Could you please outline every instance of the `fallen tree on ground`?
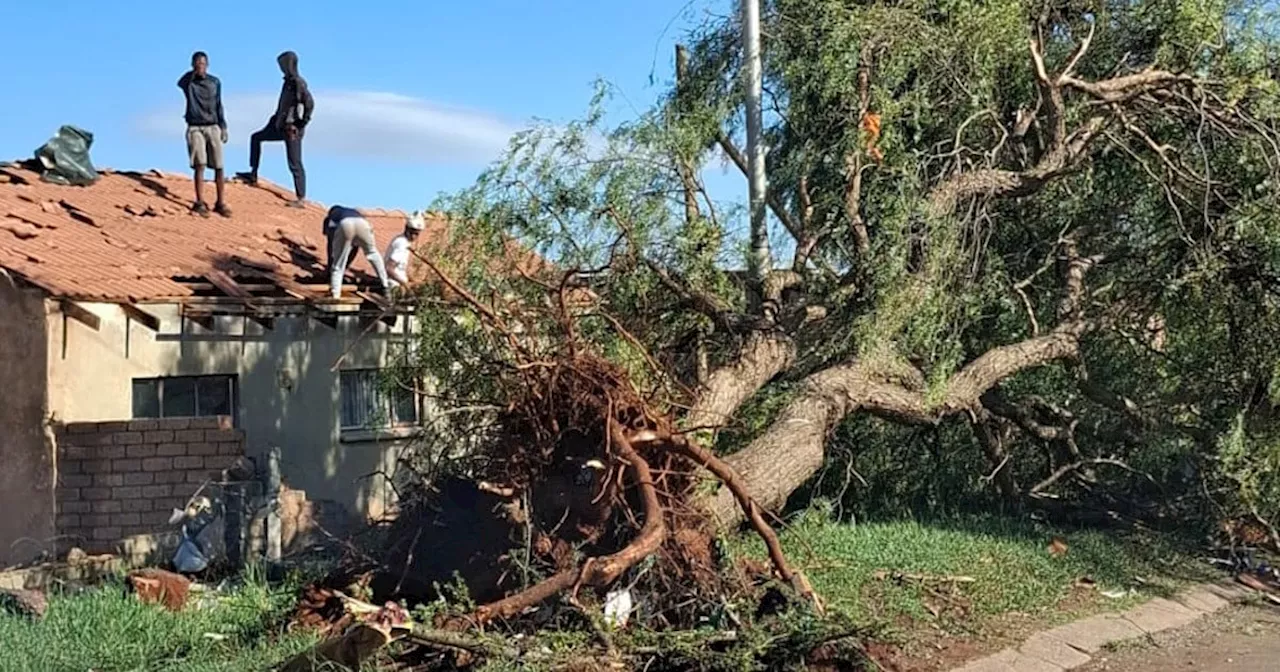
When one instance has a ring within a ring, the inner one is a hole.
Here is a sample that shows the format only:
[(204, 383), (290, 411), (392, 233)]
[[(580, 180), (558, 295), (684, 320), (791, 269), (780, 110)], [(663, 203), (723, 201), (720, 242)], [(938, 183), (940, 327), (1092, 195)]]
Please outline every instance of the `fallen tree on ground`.
[[(432, 446), (467, 446), (455, 472), (485, 487), (437, 496), (494, 505), (505, 516), (493, 545), (467, 539), (470, 556), (435, 568), (474, 564), (472, 626), (521, 615), (553, 597), (630, 585), (640, 575), (672, 605), (683, 605), (689, 576), (701, 586), (692, 612), (648, 614), (648, 624), (680, 626), (710, 604), (727, 571), (713, 564), (715, 534), (745, 520), (768, 541), (770, 516), (806, 487), (823, 495), (825, 471), (846, 474), (835, 496), (854, 505), (878, 495), (894, 507), (945, 507), (954, 498), (1062, 511), (1085, 501), (1115, 515), (1186, 520), (1188, 515), (1275, 517), (1280, 486), (1261, 458), (1280, 435), (1275, 341), (1280, 334), (1280, 112), (1271, 36), (1250, 20), (1263, 4), (1025, 2), (923, 3), (778, 0), (764, 4), (770, 239), (778, 244), (764, 265), (743, 264), (738, 222), (706, 183), (707, 164), (716, 157), (745, 172), (739, 118), (737, 22), (713, 19), (676, 53), (676, 80), (658, 106), (631, 123), (607, 130), (599, 110), (568, 128), (537, 127), (515, 138), (509, 156), (441, 207), (468, 225), (455, 245), (431, 251), (420, 260), (444, 291), (427, 290), (404, 380), (431, 379), (448, 422)], [(561, 272), (508, 263), (512, 237), (553, 258)], [(771, 542), (773, 573), (810, 593)], [(437, 478), (437, 449), (412, 458), (427, 482)], [(422, 550), (393, 554), (392, 568), (434, 561)], [(490, 529), (476, 517), (424, 505), (424, 512)], [(410, 525), (395, 534), (407, 549), (420, 548), (422, 535)]]

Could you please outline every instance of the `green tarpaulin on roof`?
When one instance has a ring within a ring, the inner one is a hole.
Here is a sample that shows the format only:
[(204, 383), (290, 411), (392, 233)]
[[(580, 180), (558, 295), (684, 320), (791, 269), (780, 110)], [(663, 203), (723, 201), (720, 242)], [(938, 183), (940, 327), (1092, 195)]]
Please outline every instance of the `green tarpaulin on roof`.
[(35, 151), (35, 158), (43, 168), (42, 180), (57, 184), (84, 186), (95, 182), (99, 175), (93, 166), (88, 152), (93, 141), (93, 133), (70, 125), (63, 125), (53, 137)]

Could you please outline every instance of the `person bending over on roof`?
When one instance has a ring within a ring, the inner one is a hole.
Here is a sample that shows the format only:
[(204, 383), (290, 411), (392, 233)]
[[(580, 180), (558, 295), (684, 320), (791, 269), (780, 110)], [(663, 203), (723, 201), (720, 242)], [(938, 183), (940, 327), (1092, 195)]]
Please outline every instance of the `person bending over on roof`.
[(263, 128), (252, 134), (250, 141), (250, 172), (246, 180), (251, 184), (257, 184), (262, 142), (284, 141), (288, 166), (293, 177), (296, 199), (288, 204), (293, 207), (303, 207), (306, 194), (306, 177), (302, 159), (302, 144), (305, 128), (310, 121), (314, 107), (314, 100), (306, 81), (298, 74), (298, 57), (293, 51), (285, 51), (276, 58), (284, 77), (276, 111)]
[(390, 264), (388, 269), (389, 281), (391, 288), (409, 285), (407, 270), (413, 243), (425, 227), (425, 217), (419, 212), (415, 212), (406, 217), (404, 232), (392, 240), (387, 250), (386, 257)]
[(324, 224), (324, 230), (328, 243), (328, 262), (330, 273), (330, 289), (332, 298), (339, 298), (346, 269), (354, 257), (355, 248), (359, 248), (375, 271), (380, 283), (380, 293), (384, 296), (389, 296), (389, 283), (385, 266), (382, 257), (377, 250), (373, 231), (369, 222), (355, 209), (335, 205), (328, 211)]
[(191, 209), (198, 214), (208, 217), (209, 209), (203, 198), (204, 175), (206, 166), (215, 170), (216, 196), (214, 211), (225, 217), (230, 217), (231, 213), (224, 200), (223, 146), (228, 140), (227, 125), (222, 101), (220, 79), (208, 73), (208, 57), (203, 51), (197, 51), (192, 56), (191, 62), (192, 68), (179, 79), (177, 85), (184, 93), (186, 102), (185, 119), (187, 124), (186, 139), (191, 168), (194, 172), (195, 201)]

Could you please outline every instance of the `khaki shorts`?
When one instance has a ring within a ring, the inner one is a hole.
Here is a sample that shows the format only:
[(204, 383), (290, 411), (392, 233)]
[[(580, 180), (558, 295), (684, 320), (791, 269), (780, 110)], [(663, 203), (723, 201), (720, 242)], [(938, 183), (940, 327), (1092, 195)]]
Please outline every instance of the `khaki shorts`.
[(221, 136), (222, 130), (218, 125), (188, 126), (186, 137), (191, 168), (207, 167), (218, 170), (223, 169), (223, 145)]

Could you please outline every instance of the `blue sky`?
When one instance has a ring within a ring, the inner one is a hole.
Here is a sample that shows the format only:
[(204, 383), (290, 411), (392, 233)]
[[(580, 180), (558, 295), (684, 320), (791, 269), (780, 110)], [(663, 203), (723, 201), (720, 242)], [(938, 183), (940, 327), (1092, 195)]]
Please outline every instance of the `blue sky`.
[[(728, 0), (441, 0), (295, 3), (228, 1), (212, 3), (159, 2), (152, 0), (112, 3), (76, 1), (17, 4), (5, 11), (5, 24), (28, 29), (8, 32), (6, 50), (24, 57), (9, 64), (0, 80), (0, 160), (26, 158), (64, 122), (94, 132), (93, 161), (101, 167), (186, 171), (181, 94), (175, 83), (197, 48), (210, 54), (210, 71), (222, 79), (232, 138), (226, 154), (229, 171), (247, 170), (247, 137), (267, 120), (281, 83), (274, 56), (288, 48), (300, 53), (300, 69), (317, 95), (317, 110), (304, 147), (310, 197), (326, 203), (405, 208), (425, 207), (438, 192), (463, 188), (501, 150), (507, 136), (537, 118), (563, 123), (582, 114), (593, 92), (592, 82), (600, 77), (619, 87), (610, 114), (616, 122), (647, 106), (671, 79), (673, 43), (708, 12), (725, 13), (733, 6)], [(745, 180), (716, 167), (708, 177), (718, 198), (745, 199)], [(264, 144), (263, 176), (291, 186), (281, 144)]]

